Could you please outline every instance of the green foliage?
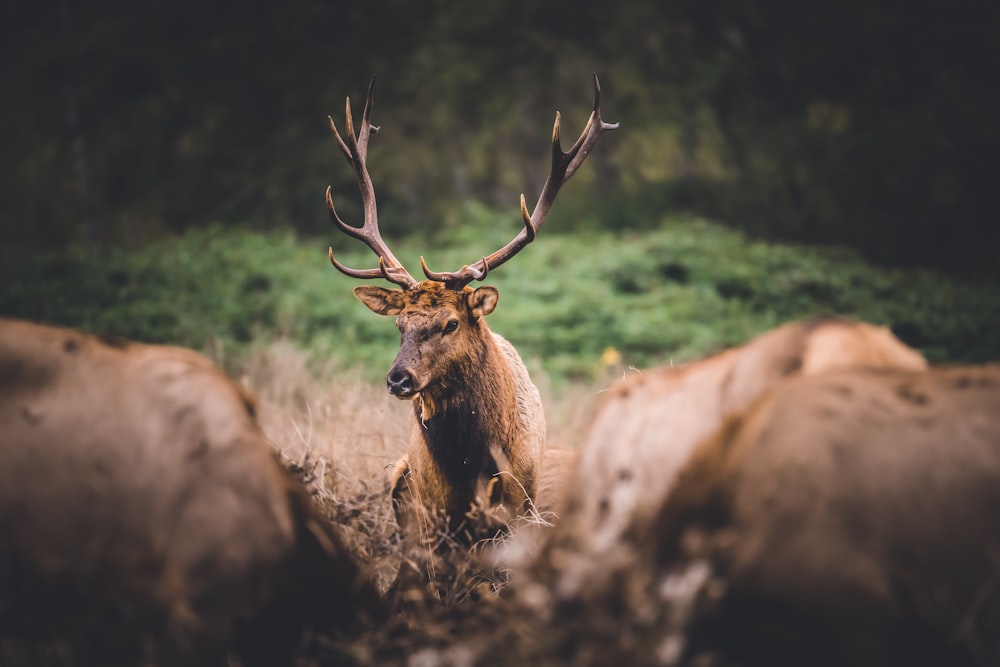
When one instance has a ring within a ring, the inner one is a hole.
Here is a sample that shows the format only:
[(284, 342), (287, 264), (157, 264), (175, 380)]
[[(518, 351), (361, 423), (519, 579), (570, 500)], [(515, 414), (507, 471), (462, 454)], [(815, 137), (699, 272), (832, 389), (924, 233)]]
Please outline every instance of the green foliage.
[[(640, 367), (690, 360), (742, 342), (761, 331), (793, 319), (836, 313), (891, 326), (905, 341), (923, 350), (934, 361), (980, 361), (1000, 358), (1000, 284), (965, 284), (930, 272), (877, 270), (847, 250), (806, 248), (748, 241), (740, 234), (700, 219), (670, 219), (648, 232), (618, 235), (591, 229), (575, 234), (544, 233), (514, 260), (489, 276), (501, 293), (500, 305), (490, 317), (491, 327), (511, 340), (529, 363), (540, 365), (556, 380), (592, 380), (624, 363)], [(176, 343), (202, 349), (232, 367), (255, 344), (279, 338), (291, 339), (319, 358), (359, 367), (371, 378), (380, 377), (394, 357), (399, 338), (390, 320), (372, 314), (351, 295), (355, 282), (329, 267), (324, 241), (297, 239), (291, 232), (258, 233), (215, 226), (130, 253), (116, 251), (90, 258), (69, 254), (23, 257), (0, 268), (5, 289), (0, 300), (0, 315), (46, 321), (139, 340)], [(403, 262), (418, 272), (420, 254), (437, 270), (454, 270), (506, 242), (516, 230), (517, 217), (473, 205), (465, 210), (465, 223), (438, 240), (408, 238), (392, 243)], [(338, 258), (352, 267), (371, 267), (374, 256), (358, 243), (336, 237)]]

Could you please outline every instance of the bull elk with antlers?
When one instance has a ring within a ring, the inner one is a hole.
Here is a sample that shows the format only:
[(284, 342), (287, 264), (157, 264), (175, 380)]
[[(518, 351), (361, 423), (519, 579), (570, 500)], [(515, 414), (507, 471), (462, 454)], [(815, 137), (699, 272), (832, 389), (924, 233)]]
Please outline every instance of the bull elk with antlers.
[(395, 397), (415, 401), (408, 450), (392, 476), (392, 497), (397, 519), (405, 531), (415, 512), (447, 513), (452, 528), (458, 528), (471, 506), (501, 507), (507, 516), (524, 512), (534, 499), (545, 440), (545, 422), (539, 393), (512, 344), (490, 330), (484, 318), (496, 308), (499, 293), (493, 286), (472, 287), (534, 240), (558, 193), (586, 158), (604, 131), (618, 127), (601, 120), (599, 83), (594, 75), (594, 109), (582, 134), (566, 153), (560, 143), (560, 116), (557, 111), (552, 136), (551, 169), (532, 213), (521, 195), (521, 211), (524, 227), (506, 246), (455, 272), (432, 272), (421, 257), (425, 280), (417, 281), (393, 254), (379, 232), (374, 189), (366, 165), (368, 141), (380, 129), (371, 124), (373, 79), (368, 89), (360, 131), (355, 134), (349, 98), (346, 105), (347, 136), (342, 138), (331, 117), (330, 126), (338, 145), (356, 174), (364, 208), (364, 224), (360, 227), (348, 225), (338, 216), (328, 187), (326, 197), (331, 218), (342, 232), (367, 244), (378, 256), (378, 268), (355, 270), (342, 265), (329, 250), (330, 261), (341, 272), (356, 279), (384, 279), (402, 288), (397, 290), (359, 285), (353, 292), (375, 314), (394, 316), (401, 335), (401, 347), (387, 376), (388, 391)]

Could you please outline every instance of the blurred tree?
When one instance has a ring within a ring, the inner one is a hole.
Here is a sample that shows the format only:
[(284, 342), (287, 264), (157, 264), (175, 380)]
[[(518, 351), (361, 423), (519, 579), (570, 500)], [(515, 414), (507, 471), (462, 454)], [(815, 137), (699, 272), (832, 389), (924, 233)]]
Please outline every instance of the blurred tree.
[(6, 176), (0, 184), (0, 227), (6, 248), (57, 246), (95, 238), (130, 244), (208, 222), (290, 225), (307, 234), (329, 233), (321, 193), (329, 182), (346, 217), (357, 220), (356, 185), (325, 130), (325, 114), (342, 121), (343, 98), (351, 94), (358, 114), (368, 76), (380, 75), (374, 121), (385, 129), (372, 144), (370, 164), (387, 232), (432, 231), (462, 224), (463, 202), (475, 200), (511, 211), (512, 226), (517, 226), (517, 195), (537, 193), (547, 167), (547, 138), (554, 108), (561, 109), (568, 134), (575, 134), (589, 109), (589, 71), (598, 71), (606, 91), (606, 116), (623, 124), (580, 173), (549, 225), (650, 227), (672, 208), (700, 211), (759, 234), (812, 241), (849, 242), (886, 263), (926, 263), (961, 270), (992, 270), (1000, 231), (991, 157), (1000, 147), (998, 95), (1000, 6), (990, 0), (914, 1), (794, 0), (633, 0), (612, 6), (592, 0), (510, 0), (504, 3), (462, 3), (449, 0), (379, 0), (345, 5), (318, 0), (250, 5), (237, 2), (61, 0), (53, 4), (5, 2), (0, 8), (3, 63), (0, 150)]
[(933, 0), (868, 2), (831, 0), (802, 4), (791, 0), (682, 2), (663, 4), (669, 20), (691, 25), (695, 42), (677, 56), (697, 61), (719, 73), (706, 96), (725, 138), (728, 162), (735, 168), (734, 177), (723, 186), (718, 215), (753, 229), (796, 239), (850, 242), (882, 262), (919, 262), (961, 269), (995, 269), (994, 249), (1000, 241), (997, 189), (991, 186), (989, 156), (1000, 150), (1000, 133), (992, 120), (1000, 110), (994, 84), (1000, 75), (1000, 54), (994, 38), (1000, 25), (1000, 6), (993, 2), (966, 0), (945, 4)]

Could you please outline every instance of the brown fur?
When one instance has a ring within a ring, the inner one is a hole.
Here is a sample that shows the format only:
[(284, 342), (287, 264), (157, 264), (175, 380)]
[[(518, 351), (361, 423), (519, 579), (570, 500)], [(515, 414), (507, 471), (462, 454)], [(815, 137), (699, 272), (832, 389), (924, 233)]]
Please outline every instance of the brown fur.
[(161, 665), (210, 662), (234, 647), (248, 662), (277, 659), (307, 622), (344, 624), (361, 611), (377, 609), (374, 592), (363, 580), (327, 521), (316, 513), (304, 488), (279, 465), (254, 420), (253, 399), (201, 355), (179, 348), (106, 341), (69, 330), (0, 319), (0, 625), (9, 634), (67, 641), (79, 654), (80, 664), (158, 661)]
[(939, 368), (924, 372), (857, 370), (797, 378), (781, 385), (699, 447), (681, 472), (649, 535), (662, 568), (707, 559), (723, 585), (691, 626), (691, 650), (716, 649), (746, 665), (993, 665), (1000, 655), (1000, 365), (977, 368)]
[(580, 532), (586, 548), (601, 551), (615, 547), (623, 535), (645, 522), (664, 499), (676, 474), (696, 444), (714, 432), (727, 416), (739, 413), (767, 390), (789, 376), (819, 374), (842, 368), (871, 367), (926, 369), (924, 357), (896, 339), (887, 328), (836, 318), (788, 324), (759, 336), (746, 344), (682, 366), (652, 369), (629, 375), (609, 389), (582, 447), (580, 465), (570, 495), (573, 508), (563, 520), (561, 532)]
[(538, 493), (536, 502), (537, 510), (545, 515), (553, 514), (560, 515), (564, 510), (569, 485), (568, 481), (573, 477), (578, 461), (578, 456), (575, 450), (564, 447), (549, 445), (544, 449), (538, 487)]
[[(505, 339), (491, 332), (484, 318), (495, 306), (498, 295), (493, 287), (453, 291), (434, 281), (426, 281), (407, 291), (362, 286), (355, 289), (356, 296), (377, 314), (395, 315), (402, 339), (400, 351), (389, 374), (390, 388), (394, 373), (405, 372), (412, 377), (414, 392), (399, 397), (415, 400), (408, 452), (392, 474), (392, 495), (400, 527), (408, 531), (427, 526), (426, 513), (449, 515), (452, 527), (457, 527), (473, 506), (482, 505), (500, 509), (508, 517), (526, 511), (535, 497), (546, 427), (540, 397), (516, 351)], [(458, 323), (455, 331), (445, 331), (449, 322)]]

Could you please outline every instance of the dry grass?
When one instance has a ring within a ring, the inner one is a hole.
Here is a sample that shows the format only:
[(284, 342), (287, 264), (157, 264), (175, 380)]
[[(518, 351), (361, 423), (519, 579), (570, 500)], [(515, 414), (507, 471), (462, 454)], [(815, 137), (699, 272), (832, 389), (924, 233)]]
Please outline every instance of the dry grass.
[[(367, 565), (381, 591), (389, 586), (407, 549), (399, 544), (388, 498), (389, 473), (403, 453), (408, 438), (411, 404), (390, 397), (384, 387), (363, 381), (357, 374), (328, 365), (318, 365), (291, 344), (277, 343), (256, 351), (247, 361), (240, 381), (257, 396), (260, 425), (285, 464), (302, 478), (336, 523), (343, 527), (356, 550), (359, 561)], [(531, 371), (545, 398), (551, 442), (573, 446), (580, 436), (578, 424), (587, 412), (586, 397), (596, 398), (596, 392), (580, 387), (571, 389), (563, 399), (557, 401), (539, 369)], [(489, 540), (495, 536), (487, 516), (472, 521), (487, 526), (478, 536), (487, 541), (478, 551), (489, 551)], [(469, 592), (443, 585), (442, 599), (458, 602), (468, 596)], [(496, 590), (503, 584), (481, 573), (469, 573), (477, 581), (485, 577)], [(554, 517), (537, 515), (528, 519), (529, 523), (544, 525)], [(440, 537), (445, 543), (452, 539), (443, 533)], [(481, 589), (482, 585), (470, 583), (470, 588)]]
[[(302, 477), (382, 591), (388, 590), (402, 562), (408, 563), (408, 575), (394, 589), (395, 612), (389, 624), (352, 637), (313, 636), (301, 650), (299, 665), (348, 665), (599, 664), (611, 646), (621, 647), (619, 610), (608, 609), (581, 614), (580, 610), (561, 610), (556, 620), (542, 582), (544, 573), (531, 583), (523, 567), (557, 516), (537, 514), (519, 521), (509, 534), (497, 534), (488, 514), (470, 518), (470, 530), (480, 538), (473, 549), (455, 542), (442, 527), (432, 544), (402, 544), (388, 501), (388, 477), (407, 440), (411, 405), (391, 398), (382, 386), (375, 386), (337, 368), (318, 366), (293, 346), (277, 344), (259, 351), (247, 363), (241, 381), (258, 396), (261, 426), (285, 463)], [(545, 401), (550, 443), (573, 447), (578, 443), (599, 398), (599, 387), (575, 387), (556, 397), (538, 368), (531, 370)], [(629, 639), (648, 656), (648, 642)], [(519, 582), (510, 580), (521, 576), (524, 590), (512, 592)], [(613, 598), (623, 594), (616, 587)]]
[(317, 368), (311, 364), (304, 353), (288, 344), (277, 343), (255, 353), (247, 363), (241, 381), (257, 395), (261, 424), (276, 449), (289, 461), (301, 465), (311, 460), (322, 468), (315, 473), (324, 482), (320, 487), (325, 491), (344, 493), (363, 490), (366, 483), (384, 476), (382, 471), (394, 464), (403, 451), (408, 429), (408, 406), (390, 397), (384, 389), (361, 381), (356, 375), (342, 372), (332, 366)]
[(402, 454), (408, 428), (406, 406), (394, 400), (383, 390), (332, 367), (313, 367), (303, 352), (286, 343), (277, 343), (254, 353), (246, 364), (240, 381), (257, 395), (259, 420), (264, 431), (284, 463), (303, 480), (334, 522), (342, 527), (360, 562), (369, 568), (379, 588), (384, 590), (395, 575), (399, 562), (395, 527), (388, 501), (388, 472)]
[[(347, 493), (370, 490), (371, 483), (380, 484), (405, 449), (409, 426), (410, 404), (390, 397), (383, 386), (363, 381), (358, 374), (338, 368), (334, 364), (318, 365), (303, 352), (288, 343), (276, 343), (254, 353), (245, 364), (241, 382), (257, 395), (261, 424), (272, 443), (285, 459), (296, 465), (315, 464), (314, 474), (324, 482), (314, 487), (318, 492)], [(588, 425), (601, 387), (572, 386), (556, 396), (541, 368), (534, 364), (530, 371), (543, 396), (550, 444), (575, 447)]]

